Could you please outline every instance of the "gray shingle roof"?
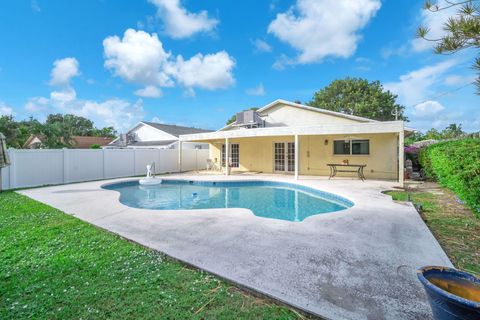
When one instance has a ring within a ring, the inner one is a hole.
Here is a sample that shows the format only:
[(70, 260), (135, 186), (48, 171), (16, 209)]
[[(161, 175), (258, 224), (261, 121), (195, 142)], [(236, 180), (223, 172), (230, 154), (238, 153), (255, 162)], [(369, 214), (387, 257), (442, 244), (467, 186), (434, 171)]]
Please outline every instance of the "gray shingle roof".
[(188, 134), (201, 133), (208, 132), (212, 132), (212, 130), (208, 130), (190, 127), (184, 127), (182, 126), (163, 124), (151, 122), (143, 121), (142, 122), (148, 125), (156, 128), (177, 137), (180, 135)]
[[(158, 141), (140, 141), (130, 142), (129, 141), (128, 146), (164, 146), (169, 145), (173, 143), (179, 141), (177, 140), (162, 140)], [(118, 140), (109, 144), (109, 146), (122, 146), (122, 145), (119, 140)]]

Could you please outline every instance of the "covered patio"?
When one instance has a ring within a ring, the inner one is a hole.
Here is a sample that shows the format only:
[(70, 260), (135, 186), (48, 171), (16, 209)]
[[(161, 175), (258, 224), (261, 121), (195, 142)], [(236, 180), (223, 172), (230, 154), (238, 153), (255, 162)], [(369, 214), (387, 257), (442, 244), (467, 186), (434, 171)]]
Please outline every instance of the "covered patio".
[[(405, 130), (403, 122), (398, 121), (384, 122), (306, 126), (286, 127), (270, 127), (219, 131), (207, 133), (184, 135), (180, 136), (180, 142), (205, 142), (210, 144), (210, 161), (226, 175), (238, 172), (247, 172), (292, 174), (296, 180), (301, 175), (329, 176), (330, 172), (329, 164), (344, 164), (365, 165), (365, 175), (367, 179), (394, 180), (403, 185), (403, 170), (404, 156), (403, 145)], [(345, 176), (356, 177), (356, 175), (341, 172), (338, 176)], [(179, 156), (179, 168), (183, 165)], [(179, 147), (180, 156), (182, 151)]]

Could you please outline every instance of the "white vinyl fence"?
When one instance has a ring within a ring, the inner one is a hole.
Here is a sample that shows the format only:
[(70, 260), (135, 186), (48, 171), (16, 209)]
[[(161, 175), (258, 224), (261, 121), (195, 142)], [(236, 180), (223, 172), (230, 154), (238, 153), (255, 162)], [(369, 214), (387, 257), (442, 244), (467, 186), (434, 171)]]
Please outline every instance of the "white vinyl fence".
[[(8, 149), (11, 165), (1, 170), (2, 190), (45, 185), (58, 184), (142, 175), (146, 174), (146, 165), (155, 162), (156, 174), (164, 173), (179, 172), (178, 150), (166, 149), (46, 149), (26, 150)], [(206, 162), (209, 153), (208, 149), (183, 149), (182, 154), (182, 162), (181, 171), (200, 170), (206, 168)]]

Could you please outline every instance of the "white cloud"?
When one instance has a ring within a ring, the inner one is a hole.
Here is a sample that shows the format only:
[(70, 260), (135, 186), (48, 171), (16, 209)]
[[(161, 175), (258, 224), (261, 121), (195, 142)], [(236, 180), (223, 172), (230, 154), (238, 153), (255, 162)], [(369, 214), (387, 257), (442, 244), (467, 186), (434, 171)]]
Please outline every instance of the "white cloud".
[(68, 57), (69, 58), (59, 59), (54, 62), (54, 66), (51, 71), (51, 75), (50, 84), (58, 86), (67, 86), (70, 84), (70, 80), (74, 77), (80, 75), (79, 68), (79, 64), (76, 58)]
[(41, 12), (41, 9), (36, 0), (31, 0), (31, 7), (33, 11), (37, 12)]
[[(439, 0), (437, 3), (440, 8), (446, 8), (437, 12), (432, 12), (428, 10), (421, 9), (420, 18), (420, 25), (428, 29), (429, 31), (426, 37), (429, 39), (438, 39), (445, 35), (444, 25), (448, 20), (449, 17), (456, 15), (459, 8), (458, 6), (452, 6), (444, 0)], [(418, 52), (434, 48), (433, 47), (433, 42), (425, 40), (421, 38), (415, 38), (411, 43), (413, 51)]]
[(0, 116), (7, 115), (12, 115), (13, 113), (13, 109), (5, 103), (1, 101), (0, 102)]
[(135, 95), (142, 97), (149, 98), (157, 98), (162, 96), (162, 91), (158, 88), (154, 86), (146, 86), (145, 88), (141, 89), (135, 91)]
[(76, 98), (76, 92), (73, 88), (69, 87), (65, 88), (65, 89), (57, 91), (52, 91), (50, 95), (50, 99), (54, 101), (56, 101), (60, 103), (64, 103), (75, 100)]
[(253, 88), (247, 89), (246, 92), (248, 95), (257, 96), (262, 96), (266, 94), (264, 87), (262, 83), (259, 84), (259, 85)]
[(358, 57), (355, 59), (355, 63), (358, 65), (354, 68), (357, 70), (362, 72), (366, 72), (371, 70), (372, 61), (370, 59), (363, 57)]
[(380, 8), (381, 4), (379, 0), (359, 0), (355, 1), (345, 0), (297, 0), (295, 5), (286, 12), (278, 14), (268, 27), (268, 32), (297, 49), (299, 53), (296, 59), (295, 63), (306, 63), (317, 62), (328, 56), (348, 58), (353, 54), (361, 37), (358, 33), (370, 20)]
[(220, 21), (213, 18), (209, 18), (207, 12), (203, 10), (197, 13), (188, 12), (185, 8), (180, 5), (180, 0), (148, 0), (157, 7), (157, 15), (163, 22), (165, 26), (165, 31), (167, 35), (177, 39), (189, 37), (198, 32), (205, 32), (212, 31)]
[(192, 88), (186, 88), (183, 92), (183, 96), (188, 98), (192, 98), (196, 96), (196, 93), (194, 89)]
[(80, 74), (78, 61), (74, 58), (66, 58), (55, 61), (54, 66), (51, 72), (51, 84), (60, 87), (52, 91), (49, 98), (43, 97), (33, 97), (28, 100), (24, 107), (27, 112), (42, 117), (50, 113), (69, 113), (85, 117), (91, 119), (98, 126), (113, 126), (119, 130), (123, 130), (127, 129), (136, 122), (142, 119), (144, 115), (143, 107), (143, 103), (141, 99), (137, 100), (134, 104), (122, 99), (113, 98), (100, 102), (89, 100), (79, 99), (74, 88), (70, 84), (71, 78)]
[(438, 112), (434, 114), (421, 116), (415, 115), (413, 117), (409, 117), (413, 120), (411, 124), (413, 127), (422, 131), (426, 131), (431, 128), (435, 128), (439, 130), (443, 129), (452, 123), (462, 124), (463, 128), (468, 132), (469, 131), (479, 130), (475, 126), (475, 121), (473, 120), (471, 115), (466, 115), (463, 111), (459, 110), (449, 111), (447, 106), (445, 108)]
[(470, 76), (462, 75), (450, 75), (445, 78), (445, 84), (451, 86), (465, 85), (471, 83), (475, 81), (477, 77), (474, 75), (468, 75)]
[(279, 70), (283, 70), (288, 66), (295, 64), (295, 60), (291, 58), (290, 58), (284, 54), (282, 54), (277, 58), (272, 66), (274, 69)]
[(255, 52), (270, 52), (272, 51), (272, 47), (265, 41), (260, 39), (251, 40), (254, 47)]
[(169, 58), (171, 54), (164, 51), (162, 44), (155, 33), (151, 35), (143, 31), (137, 31), (133, 29), (127, 29), (122, 39), (117, 36), (111, 36), (106, 38), (103, 42), (105, 58), (106, 58), (104, 65), (108, 69), (112, 70), (114, 74), (128, 81), (148, 85), (171, 86), (173, 84), (169, 76), (164, 72), (164, 68), (167, 66)]
[(174, 71), (173, 75), (179, 83), (188, 88), (196, 87), (211, 90), (227, 88), (235, 83), (232, 71), (236, 61), (224, 51), (213, 54), (202, 55), (200, 53), (185, 61), (182, 56), (178, 56), (174, 67)]
[(165, 123), (164, 121), (159, 118), (159, 117), (156, 116), (152, 118), (151, 121), (151, 122), (158, 123)]
[(411, 105), (417, 103), (432, 94), (431, 89), (433, 85), (437, 84), (443, 80), (443, 75), (454, 66), (458, 61), (452, 59), (431, 66), (427, 66), (400, 76), (399, 81), (386, 83), (384, 87), (394, 93), (399, 95), (399, 100), (402, 104)]
[(91, 100), (76, 99), (67, 99), (60, 93), (55, 94), (52, 91), (51, 98), (39, 97), (35, 97), (28, 100), (24, 108), (32, 114), (43, 116), (50, 113), (67, 113), (85, 117), (94, 121), (95, 125), (102, 127), (105, 126), (112, 126), (121, 131), (127, 129), (144, 117), (143, 103), (141, 99), (137, 100), (134, 104), (122, 99), (114, 98), (99, 102)]
[[(418, 17), (417, 18), (412, 26), (412, 30), (418, 28), (416, 27), (421, 26), (429, 30), (429, 31), (425, 38), (433, 40), (439, 39), (448, 33), (444, 29), (444, 25), (450, 17), (457, 15), (458, 6), (451, 6), (444, 0), (439, 0), (436, 2), (432, 2), (442, 8), (446, 8), (437, 12), (433, 12), (422, 8), (418, 13)], [(401, 45), (397, 44), (391, 44), (386, 47), (382, 48), (381, 53), (382, 57), (386, 59), (390, 58), (392, 56), (399, 56), (403, 57), (411, 55), (413, 53), (429, 50), (433, 50), (435, 43), (434, 41), (429, 41), (421, 38), (413, 37), (413, 39), (406, 43)]]
[(34, 97), (29, 99), (25, 105), (25, 108), (28, 112), (33, 113), (42, 112), (48, 109), (48, 106), (50, 101), (48, 98), (42, 97)]
[(78, 101), (78, 107), (69, 111), (94, 120), (97, 125), (106, 126), (112, 126), (120, 131), (124, 131), (130, 128), (134, 124), (140, 121), (144, 116), (143, 102), (140, 98), (134, 104), (122, 99), (114, 98), (102, 102), (90, 101)]
[(357, 57), (355, 60), (356, 63), (371, 63), (371, 60), (367, 58), (363, 57)]
[(414, 106), (412, 114), (418, 117), (427, 117), (435, 115), (445, 109), (445, 108), (440, 102), (432, 100), (428, 100), (426, 101), (421, 103)]
[(157, 35), (131, 29), (127, 29), (122, 39), (117, 36), (112, 36), (104, 39), (105, 67), (112, 70), (114, 74), (129, 82), (156, 87), (170, 87), (178, 83), (187, 89), (200, 88), (212, 90), (226, 88), (234, 84), (233, 69), (236, 61), (225, 51), (209, 54), (198, 53), (186, 61), (181, 55), (175, 57), (170, 53), (165, 51)]
[(394, 46), (390, 45), (390, 46), (382, 48), (380, 53), (383, 58), (386, 59), (391, 58), (389, 57), (397, 55), (400, 56), (406, 56), (409, 52), (409, 45)]

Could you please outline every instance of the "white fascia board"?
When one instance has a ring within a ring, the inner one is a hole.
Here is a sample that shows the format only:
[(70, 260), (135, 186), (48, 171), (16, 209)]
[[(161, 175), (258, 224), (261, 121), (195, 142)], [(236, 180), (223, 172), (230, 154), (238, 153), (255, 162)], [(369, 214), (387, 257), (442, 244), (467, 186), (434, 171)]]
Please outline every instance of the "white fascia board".
[(347, 134), (364, 134), (387, 133), (398, 133), (404, 131), (404, 121), (389, 121), (387, 122), (376, 122), (352, 124), (319, 125), (311, 126), (283, 127), (274, 127), (250, 129), (243, 129), (227, 131), (218, 131), (214, 132), (185, 135), (180, 136), (180, 141), (195, 141), (210, 140), (230, 138), (242, 138), (253, 137), (276, 136), (305, 135), (324, 135)]

